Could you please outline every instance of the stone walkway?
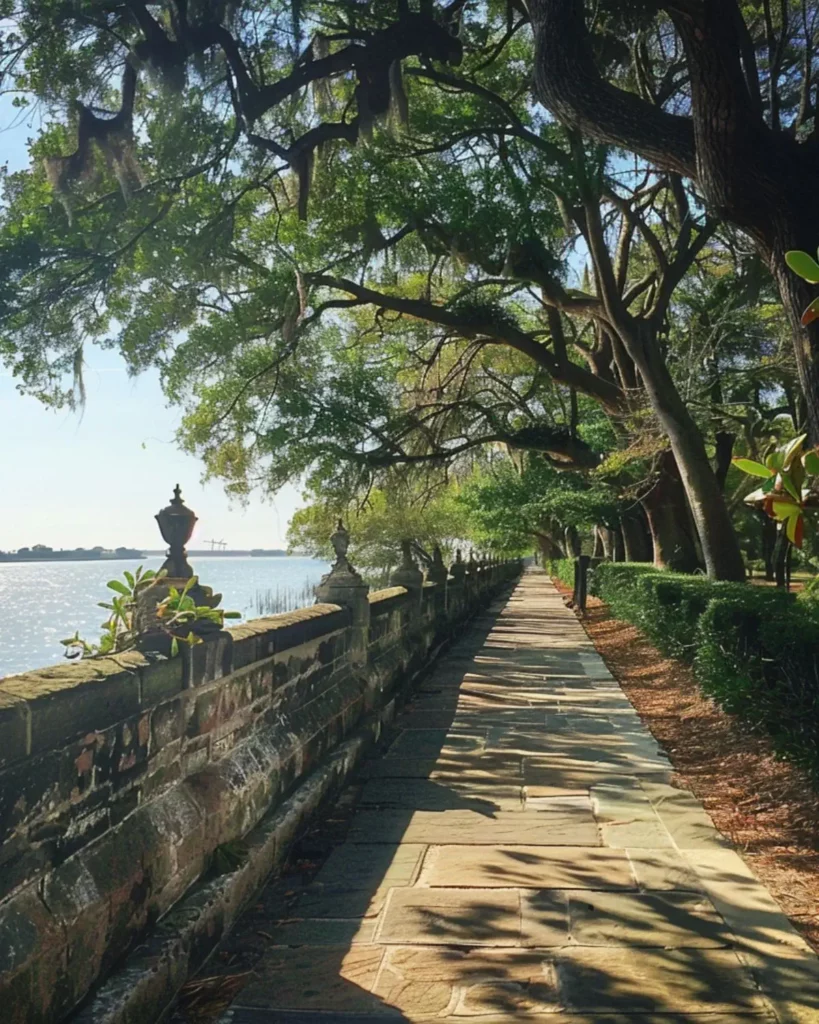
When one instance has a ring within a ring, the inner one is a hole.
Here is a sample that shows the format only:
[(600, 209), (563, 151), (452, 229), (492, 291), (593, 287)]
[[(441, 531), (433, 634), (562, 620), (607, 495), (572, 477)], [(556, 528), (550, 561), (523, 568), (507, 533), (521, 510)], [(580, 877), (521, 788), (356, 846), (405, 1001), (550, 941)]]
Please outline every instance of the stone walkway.
[(345, 842), (335, 848), (311, 884), (292, 896), (285, 920), (266, 920), (263, 933), (269, 941), (256, 971), (220, 1024), (292, 1024), (331, 1021), (459, 1020), (496, 1024), (513, 1019), (602, 1024), (726, 1024), (744, 1021), (819, 1022), (819, 963), (761, 884), (715, 827), (693, 794), (670, 785), (671, 766), (546, 576), (530, 571), (507, 600), (494, 607), (458, 639), (398, 722), (399, 732), (384, 756), (369, 762)]

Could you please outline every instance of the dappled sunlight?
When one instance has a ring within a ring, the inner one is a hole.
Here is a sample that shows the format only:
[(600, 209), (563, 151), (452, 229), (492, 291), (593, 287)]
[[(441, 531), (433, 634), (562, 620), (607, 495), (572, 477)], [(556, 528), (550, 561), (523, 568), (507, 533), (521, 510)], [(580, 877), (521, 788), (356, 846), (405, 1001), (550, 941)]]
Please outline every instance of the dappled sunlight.
[[(773, 1009), (819, 1005), (819, 967), (815, 958), (691, 793), (671, 786), (672, 767), (594, 651), (571, 648), (577, 623), (543, 576), (529, 574), (497, 618), (471, 630), (420, 687), (385, 739), (386, 750), (363, 765), (358, 784), (347, 793), (341, 834), (316, 874), (283, 890), (275, 883), (245, 927), (263, 931), (269, 940), (225, 1024), (260, 1024), (275, 1017), (242, 1016), (250, 1011), (347, 1013), (373, 1020), (426, 1020), (550, 1015), (557, 1024), (567, 1012), (576, 1024), (608, 1020), (608, 1014), (659, 1013), (664, 1024), (702, 1014), (715, 1024), (745, 1018), (774, 1021)], [(525, 609), (520, 645), (517, 640), (518, 616)]]

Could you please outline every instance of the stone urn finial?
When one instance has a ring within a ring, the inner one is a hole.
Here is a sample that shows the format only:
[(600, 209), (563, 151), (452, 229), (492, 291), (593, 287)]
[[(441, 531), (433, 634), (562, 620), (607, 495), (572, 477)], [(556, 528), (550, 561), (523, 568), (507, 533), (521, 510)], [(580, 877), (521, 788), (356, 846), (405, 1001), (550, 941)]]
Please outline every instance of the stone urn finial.
[(467, 568), (465, 563), (462, 558), (461, 548), (457, 548), (455, 554), (455, 560), (450, 568), (450, 574), (455, 582), (461, 582), (463, 579)]
[(336, 555), (335, 568), (344, 568), (348, 566), (347, 553), (350, 541), (350, 535), (348, 530), (344, 527), (342, 519), (339, 517), (336, 530), (330, 537), (330, 542)]
[(444, 563), (440, 547), (437, 543), (433, 548), (432, 561), (427, 573), (427, 580), (434, 583), (445, 583), (448, 576), (448, 571)]
[(174, 496), (168, 505), (155, 516), (162, 537), (169, 547), (167, 558), (161, 568), (166, 571), (168, 577), (179, 579), (187, 579), (195, 574), (187, 561), (186, 545), (190, 539), (197, 520), (195, 513), (186, 506), (182, 498), (179, 483), (174, 487)]
[(412, 538), (400, 540), (402, 559), (398, 568), (390, 577), (391, 586), (402, 586), (412, 590), (420, 589), (423, 584), (423, 574), (416, 564), (412, 551)]

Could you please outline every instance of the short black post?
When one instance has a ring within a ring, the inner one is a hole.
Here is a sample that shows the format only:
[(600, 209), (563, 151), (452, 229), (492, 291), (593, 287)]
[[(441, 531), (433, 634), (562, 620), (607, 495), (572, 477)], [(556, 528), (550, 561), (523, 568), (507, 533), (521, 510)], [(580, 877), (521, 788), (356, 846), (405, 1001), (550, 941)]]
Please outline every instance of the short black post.
[(573, 606), (582, 613), (585, 613), (587, 596), (588, 571), (590, 560), (590, 555), (579, 555), (575, 560)]

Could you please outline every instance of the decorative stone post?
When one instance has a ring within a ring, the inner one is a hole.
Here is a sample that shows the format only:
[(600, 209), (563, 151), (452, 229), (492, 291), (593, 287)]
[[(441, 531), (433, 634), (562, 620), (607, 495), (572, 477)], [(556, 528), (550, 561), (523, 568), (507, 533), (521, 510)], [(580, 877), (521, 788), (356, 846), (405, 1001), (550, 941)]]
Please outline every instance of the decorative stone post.
[(457, 548), (455, 560), (450, 568), (450, 575), (456, 583), (463, 583), (464, 576), (467, 570), (466, 564), (462, 560), (461, 550)]
[[(161, 625), (156, 613), (157, 607), (168, 595), (171, 587), (181, 591), (195, 574), (187, 559), (186, 544), (190, 539), (198, 516), (183, 502), (180, 487), (177, 483), (171, 502), (155, 516), (162, 537), (169, 547), (166, 558), (159, 571), (167, 573), (164, 577), (141, 590), (137, 595), (134, 613), (134, 628), (138, 638), (138, 647), (145, 652), (169, 653), (171, 638)], [(212, 588), (203, 585), (198, 581), (187, 591), (198, 605), (216, 608), (221, 600), (221, 594), (214, 594)], [(222, 632), (216, 623), (199, 624), (196, 631), (205, 638), (212, 633), (214, 637)]]
[(187, 560), (186, 544), (189, 541), (198, 518), (184, 503), (179, 484), (174, 487), (174, 495), (169, 504), (155, 516), (163, 539), (169, 546), (167, 557), (160, 570), (166, 572), (169, 578), (180, 579), (189, 579), (194, 573)]
[(347, 558), (350, 536), (339, 518), (336, 530), (331, 537), (330, 541), (336, 555), (336, 559), (329, 573), (323, 576), (319, 584), (315, 589), (316, 602), (335, 604), (350, 609), (352, 616), (352, 632), (351, 661), (353, 665), (360, 666), (366, 664), (368, 651), (370, 612), (368, 597), (369, 587)]
[(415, 628), (420, 621), (423, 590), (423, 574), (416, 564), (411, 549), (412, 539), (401, 540), (402, 562), (398, 569), (393, 572), (390, 578), (390, 586), (402, 586), (408, 590), (410, 597), (411, 617)]
[(456, 548), (455, 559), (450, 568), (450, 575), (452, 582), (448, 589), (448, 606), (455, 609), (455, 614), (458, 618), (463, 614), (466, 600), (465, 585), (466, 565), (462, 559), (461, 550)]
[(449, 573), (443, 562), (440, 546), (436, 544), (434, 547), (432, 564), (427, 571), (426, 576), (428, 582), (436, 584), (435, 597), (435, 607), (436, 617), (442, 617), (446, 615), (448, 602), (447, 583)]
[(437, 584), (446, 584), (449, 573), (443, 562), (440, 546), (436, 544), (433, 550), (433, 557), (432, 564), (427, 571), (426, 576), (428, 581)]
[(391, 574), (390, 581), (391, 586), (403, 586), (409, 589), (419, 589), (423, 584), (423, 574), (415, 562), (411, 549), (412, 539), (401, 540), (402, 561), (399, 567)]

